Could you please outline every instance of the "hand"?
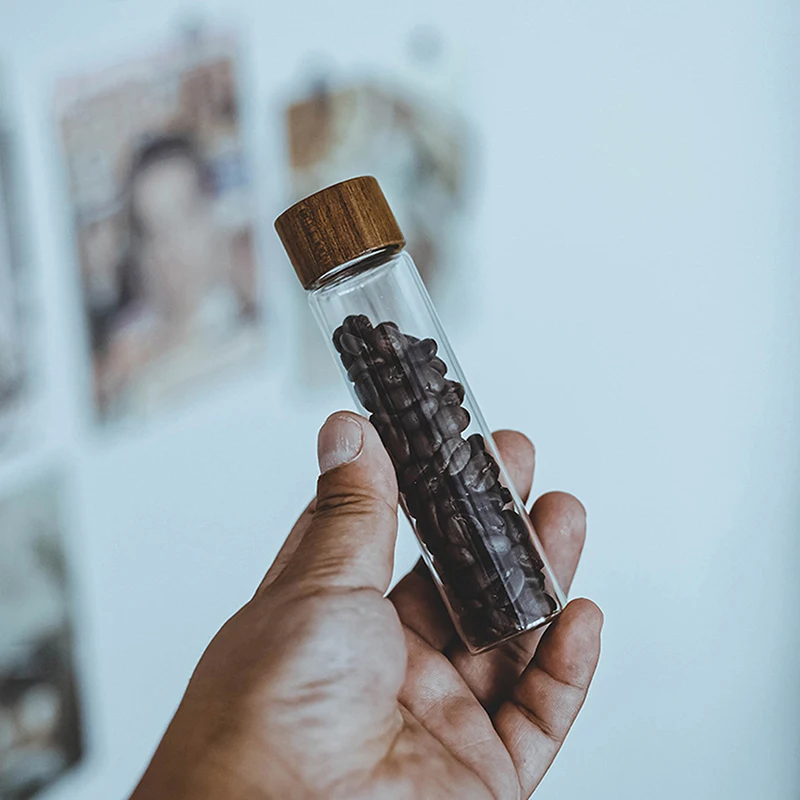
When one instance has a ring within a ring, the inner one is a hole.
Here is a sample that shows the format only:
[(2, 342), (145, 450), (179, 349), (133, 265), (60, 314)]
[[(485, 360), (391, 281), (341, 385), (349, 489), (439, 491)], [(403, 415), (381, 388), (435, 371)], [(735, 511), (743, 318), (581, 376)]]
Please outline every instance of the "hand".
[[(397, 489), (393, 468), (373, 427), (362, 417), (341, 411), (328, 419), (319, 434), (320, 477), (316, 502), (302, 514), (252, 600), (225, 624), (203, 655), (174, 718), (132, 800), (243, 800), (317, 798), (458, 798), (506, 800), (529, 797), (552, 762), (584, 700), (598, 660), (602, 614), (590, 600), (573, 600), (545, 633), (526, 634), (492, 651), (472, 657), (458, 640), (431, 579), (421, 567), (408, 574), (388, 597), (397, 525)], [(572, 496), (553, 492), (533, 504), (532, 519), (563, 587), (570, 585), (586, 533), (584, 508)], [(501, 431), (495, 438), (520, 494), (527, 496), (533, 477), (534, 448), (522, 434)]]

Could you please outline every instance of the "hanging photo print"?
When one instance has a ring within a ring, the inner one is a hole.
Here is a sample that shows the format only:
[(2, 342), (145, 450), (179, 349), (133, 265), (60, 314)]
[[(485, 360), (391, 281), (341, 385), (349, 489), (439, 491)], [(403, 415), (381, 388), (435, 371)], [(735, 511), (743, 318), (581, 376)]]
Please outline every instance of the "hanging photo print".
[(54, 782), (67, 768), (79, 761), (82, 753), (81, 721), (73, 656), (71, 596), (62, 539), (58, 484), (51, 479), (44, 479), (18, 492), (0, 497), (0, 796), (5, 800), (26, 800)]
[(430, 98), (426, 99), (420, 93), (364, 82), (334, 87), (320, 80), (288, 108), (286, 118), (293, 199), (300, 199), (333, 183), (360, 175), (374, 175), (390, 202), (407, 241), (408, 248), (426, 282), (434, 293), (443, 284), (459, 253), (457, 245), (465, 203), (465, 178), (467, 147), (463, 120), (455, 113), (446, 113)]
[(85, 311), (92, 351), (95, 404), (101, 420), (147, 415), (221, 373), (247, 363), (261, 352), (262, 328), (257, 285), (249, 170), (241, 142), (234, 42), (228, 38), (206, 32), (181, 42), (170, 50), (93, 75), (62, 82), (57, 101), (60, 132), (67, 163)]
[(11, 173), (12, 160), (10, 135), (0, 110), (0, 454), (8, 447), (21, 431), (26, 401), (27, 372), (22, 291), (22, 267), (18, 249), (19, 233), (13, 220), (12, 194), (14, 189)]

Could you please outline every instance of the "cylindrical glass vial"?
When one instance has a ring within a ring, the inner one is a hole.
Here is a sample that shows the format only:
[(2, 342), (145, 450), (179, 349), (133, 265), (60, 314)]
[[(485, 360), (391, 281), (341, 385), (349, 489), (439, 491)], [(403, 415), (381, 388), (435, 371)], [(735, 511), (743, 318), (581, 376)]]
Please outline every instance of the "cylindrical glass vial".
[(275, 225), (299, 276), (308, 291), (311, 306), (359, 406), (377, 430), (395, 466), (403, 506), (419, 540), (424, 557), (461, 638), (472, 652), (480, 652), (523, 632), (545, 624), (561, 611), (565, 602), (524, 507), (508, 477), (489, 430), (471, 392), (411, 257), (405, 251), (402, 235), (375, 178), (356, 178), (323, 190), (288, 209)]

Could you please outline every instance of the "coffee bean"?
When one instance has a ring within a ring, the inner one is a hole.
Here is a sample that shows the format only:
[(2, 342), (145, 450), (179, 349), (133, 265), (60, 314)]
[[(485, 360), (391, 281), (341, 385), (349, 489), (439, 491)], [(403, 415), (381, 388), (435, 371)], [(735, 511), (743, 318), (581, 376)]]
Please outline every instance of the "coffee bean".
[(410, 362), (417, 363), (430, 362), (436, 354), (438, 347), (434, 340), (429, 338), (410, 344), (405, 353)]
[(367, 343), (362, 339), (350, 333), (345, 332), (340, 336), (339, 344), (342, 351), (351, 355), (357, 356), (367, 351), (368, 347)]
[(506, 532), (509, 538), (516, 543), (529, 543), (530, 539), (527, 527), (519, 515), (514, 511), (509, 509), (502, 512), (502, 515), (505, 522)]
[(441, 398), (441, 405), (452, 406), (458, 406), (463, 402), (465, 394), (464, 388), (461, 383), (454, 381), (445, 381), (445, 386)]
[(345, 331), (367, 341), (374, 328), (373, 327), (368, 317), (364, 314), (347, 317), (343, 324)]
[(429, 428), (426, 430), (418, 430), (409, 435), (409, 439), (413, 452), (418, 458), (425, 459), (431, 459), (438, 449), (441, 447), (443, 440), (442, 436), (434, 429)]
[(445, 379), (435, 370), (428, 367), (421, 369), (412, 371), (412, 384), (419, 386), (425, 394), (439, 394), (445, 386)]
[(512, 548), (512, 544), (510, 540), (501, 534), (489, 534), (484, 540), (485, 547), (491, 554), (500, 555), (506, 555), (510, 553)]
[(403, 385), (407, 380), (407, 372), (399, 362), (389, 363), (385, 362), (377, 368), (377, 377), (382, 386), (393, 388)]
[[(431, 425), (431, 421), (438, 409), (438, 401), (433, 396), (426, 396), (417, 403), (401, 416), (401, 424), (405, 430), (412, 432)], [(445, 435), (440, 431), (443, 437)]]
[(429, 365), (443, 376), (447, 374), (447, 366), (444, 361), (437, 357), (431, 358), (431, 360)]
[(491, 489), (497, 482), (497, 477), (499, 473), (499, 468), (492, 458), (486, 453), (479, 453), (473, 455), (462, 473), (463, 480), (468, 487), (479, 492), (484, 492)]
[(436, 458), (437, 463), (452, 476), (458, 475), (464, 468), (468, 462), (470, 457), (468, 444), (459, 438), (454, 438), (446, 440), (438, 452)]
[(382, 323), (375, 327), (373, 334), (374, 345), (378, 352), (388, 356), (395, 356), (402, 355), (408, 346), (408, 342), (405, 336), (394, 326)]
[(503, 575), (503, 583), (509, 598), (512, 602), (517, 600), (523, 592), (526, 585), (525, 574), (521, 568), (515, 566), (507, 570)]
[(354, 383), (355, 391), (361, 404), (369, 411), (378, 411), (382, 408), (381, 397), (381, 393), (368, 373), (362, 373)]
[(434, 417), (434, 423), (443, 435), (448, 438), (456, 435), (468, 427), (470, 420), (468, 412), (462, 407), (449, 406), (447, 407), (442, 407)]
[(476, 559), (474, 553), (467, 547), (461, 545), (451, 544), (446, 546), (445, 554), (450, 562), (457, 567), (461, 568), (466, 567), (470, 567), (476, 563)]
[(409, 441), (404, 431), (400, 428), (391, 424), (386, 426), (376, 427), (383, 443), (390, 455), (395, 465), (399, 467), (405, 466), (411, 461), (411, 450)]

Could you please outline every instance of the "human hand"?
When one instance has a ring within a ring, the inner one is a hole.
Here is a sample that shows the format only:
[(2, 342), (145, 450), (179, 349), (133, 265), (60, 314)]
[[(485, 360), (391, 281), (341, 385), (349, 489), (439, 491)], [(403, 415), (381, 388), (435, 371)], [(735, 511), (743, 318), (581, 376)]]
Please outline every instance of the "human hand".
[[(316, 501), (302, 514), (252, 600), (224, 625), (200, 660), (178, 710), (131, 800), (243, 800), (319, 798), (458, 798), (507, 800), (529, 797), (557, 753), (584, 700), (599, 657), (602, 613), (590, 600), (573, 600), (545, 632), (528, 633), (480, 655), (471, 655), (460, 642), (425, 567), (414, 569), (385, 597), (392, 575), (397, 522), (397, 488), (393, 468), (374, 428), (362, 417), (341, 411), (327, 420), (319, 435), (320, 476)], [(551, 492), (533, 504), (532, 520), (562, 586), (569, 587), (586, 534), (584, 508), (570, 495)], [(531, 443), (520, 434), (508, 431), (495, 435), (503, 459), (521, 495), (526, 498), (532, 484), (534, 455)]]

